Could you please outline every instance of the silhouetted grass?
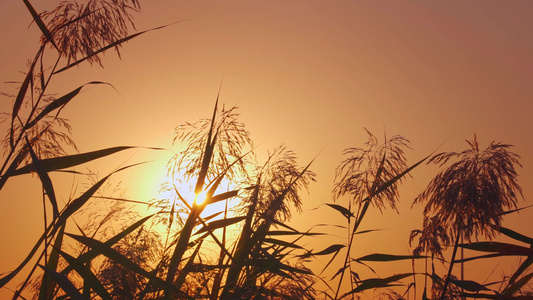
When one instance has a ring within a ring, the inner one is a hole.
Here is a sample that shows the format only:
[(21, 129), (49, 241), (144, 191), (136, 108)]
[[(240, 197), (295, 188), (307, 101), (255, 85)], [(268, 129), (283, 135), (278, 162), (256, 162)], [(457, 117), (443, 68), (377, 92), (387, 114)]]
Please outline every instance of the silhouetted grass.
[[(336, 203), (326, 203), (327, 209), (332, 209), (346, 221), (347, 241), (343, 244), (325, 244), (318, 252), (306, 249), (302, 239), (324, 238), (322, 233), (296, 229), (287, 224), (294, 211), (301, 212), (302, 194), (315, 179), (310, 163), (300, 166), (296, 154), (282, 145), (269, 152), (264, 162), (255, 162), (256, 148), (235, 107), (227, 109), (216, 100), (211, 117), (177, 127), (174, 142), (185, 145), (185, 150), (175, 155), (169, 162), (170, 183), (164, 187), (173, 197), (151, 202), (160, 210), (142, 218), (119, 204), (87, 226), (76, 223), (72, 217), (86, 209), (91, 199), (105, 199), (119, 203), (146, 203), (118, 196), (98, 195), (113, 175), (138, 164), (121, 167), (95, 181), (78, 196), (61, 207), (50, 173), (59, 171), (76, 173), (72, 168), (136, 147), (114, 146), (79, 154), (69, 154), (68, 147), (75, 149), (68, 122), (60, 117), (61, 112), (86, 85), (109, 84), (96, 81), (87, 83), (58, 98), (47, 95), (48, 85), (57, 73), (66, 71), (83, 62), (103, 64), (98, 55), (148, 31), (128, 35), (128, 28), (133, 25), (130, 12), (140, 9), (136, 0), (100, 1), (92, 0), (85, 6), (71, 2), (61, 2), (53, 12), (37, 13), (28, 0), (23, 1), (44, 37), (14, 100), (5, 142), (6, 154), (0, 170), (0, 190), (11, 177), (36, 173), (43, 187), (43, 216), (45, 223), (41, 236), (18, 267), (0, 277), (0, 288), (11, 282), (20, 271), (34, 261), (26, 278), (15, 293), (13, 299), (21, 298), (22, 291), (33, 291), (36, 299), (311, 299), (320, 295), (332, 299), (355, 299), (365, 291), (378, 289), (382, 299), (404, 299), (412, 289), (416, 298), (416, 277), (424, 276), (424, 291), (420, 299), (462, 299), (466, 297), (492, 299), (532, 299), (527, 285), (533, 277), (530, 267), (533, 263), (533, 239), (501, 225), (501, 218), (518, 210), (516, 196), (522, 192), (516, 181), (515, 165), (519, 165), (518, 156), (509, 151), (510, 145), (492, 143), (485, 152), (479, 150), (476, 138), (469, 143), (470, 150), (430, 155), (409, 166), (403, 154), (410, 142), (402, 136), (394, 136), (381, 142), (367, 130), (370, 139), (361, 147), (348, 148), (344, 154), (348, 157), (338, 165), (333, 193)], [(423, 229), (411, 232), (410, 243), (418, 236), (418, 244), (411, 253), (373, 253), (353, 258), (354, 240), (361, 234), (379, 234), (374, 230), (359, 230), (369, 209), (374, 207), (382, 211), (389, 205), (394, 210), (399, 199), (398, 187), (410, 172), (427, 160), (443, 165), (452, 158), (460, 160), (437, 176), (415, 202), (426, 202)], [(514, 273), (503, 278), (498, 289), (452, 275), (453, 264), (516, 255), (524, 259)], [(360, 265), (370, 268), (376, 262), (390, 264), (405, 260), (412, 261), (412, 270), (361, 279), (355, 269)], [(436, 275), (434, 257), (445, 265), (444, 252), (453, 242), (454, 248), (447, 275)], [(470, 237), (484, 233), (489, 239), (500, 233), (514, 240), (517, 244), (488, 241), (471, 242)], [(127, 216), (109, 235), (102, 232), (116, 215)], [(316, 257), (325, 257), (329, 260), (321, 272), (309, 268)], [(482, 252), (477, 256), (455, 259), (457, 248)], [(224, 203), (224, 207), (207, 217), (202, 216), (207, 206)], [(57, 60), (50, 66), (43, 66), (44, 52), (56, 54)], [(425, 261), (424, 272), (416, 272), (416, 263), (421, 259)], [(235, 209), (229, 209), (230, 200), (239, 200)], [(341, 289), (346, 279), (351, 284), (348, 290)], [(326, 270), (334, 274), (330, 280), (324, 276)], [(470, 243), (461, 243), (458, 238), (462, 235)], [(431, 294), (427, 294), (429, 279), (432, 283)], [(428, 271), (428, 259), (431, 259), (432, 271)], [(163, 222), (164, 232), (157, 228)], [(198, 198), (205, 194), (205, 202)], [(318, 282), (326, 287), (320, 290)]]

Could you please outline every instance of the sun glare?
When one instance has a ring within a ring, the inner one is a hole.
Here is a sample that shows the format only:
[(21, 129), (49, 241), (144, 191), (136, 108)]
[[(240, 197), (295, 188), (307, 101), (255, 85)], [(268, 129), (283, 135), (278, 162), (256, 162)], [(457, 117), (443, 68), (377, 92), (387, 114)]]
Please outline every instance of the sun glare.
[(201, 205), (206, 199), (206, 197), (207, 191), (201, 191), (200, 193), (195, 196), (195, 201), (197, 205)]

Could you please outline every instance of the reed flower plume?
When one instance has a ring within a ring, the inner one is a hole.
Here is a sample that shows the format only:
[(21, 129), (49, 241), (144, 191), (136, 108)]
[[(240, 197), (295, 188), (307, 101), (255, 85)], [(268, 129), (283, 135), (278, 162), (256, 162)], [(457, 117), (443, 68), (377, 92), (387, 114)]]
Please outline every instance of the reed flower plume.
[[(54, 10), (41, 13), (41, 19), (48, 21), (47, 26), (54, 43), (57, 47), (61, 56), (67, 59), (68, 63), (78, 60), (81, 57), (86, 57), (88, 62), (101, 64), (101, 60), (99, 56), (94, 54), (99, 50), (127, 36), (130, 27), (134, 28), (132, 13), (140, 10), (140, 5), (138, 1), (134, 0), (90, 0), (83, 3), (71, 0), (69, 1), (62, 1)], [(122, 46), (118, 43), (114, 48), (120, 57), (119, 48)], [(40, 42), (44, 44), (48, 41), (48, 37), (43, 36)]]
[(368, 139), (364, 148), (358, 148), (354, 147), (345, 149), (343, 155), (349, 156), (336, 168), (334, 191), (333, 189), (334, 198), (337, 199), (345, 195), (349, 195), (352, 199), (354, 204), (361, 204), (364, 199), (371, 198), (371, 202), (381, 211), (385, 208), (385, 203), (387, 203), (397, 212), (396, 203), (399, 197), (398, 188), (398, 183), (401, 183), (402, 178), (395, 182), (389, 187), (380, 193), (376, 193), (378, 189), (396, 176), (404, 171), (407, 167), (404, 149), (409, 147), (409, 140), (401, 136), (396, 135), (387, 140), (382, 145), (372, 133), (365, 128), (368, 135)]
[(291, 218), (291, 204), (295, 208), (297, 212), (301, 212), (302, 201), (300, 193), (301, 189), (307, 189), (310, 183), (315, 180), (315, 173), (310, 170), (299, 167), (294, 152), (281, 145), (269, 154), (268, 160), (262, 167), (258, 168), (258, 185), (260, 186), (257, 197), (259, 201), (256, 211), (266, 219), (272, 219), (283, 222)]
[(435, 177), (424, 191), (415, 199), (414, 203), (425, 203), (424, 213), (426, 217), (434, 216), (437, 224), (449, 230), (450, 235), (456, 235), (460, 230), (466, 239), (482, 234), (489, 238), (493, 237), (500, 226), (504, 210), (517, 207), (518, 196), (523, 194), (518, 182), (515, 166), (521, 166), (518, 155), (510, 151), (511, 145), (493, 142), (484, 150), (480, 150), (476, 135), (472, 141), (467, 141), (469, 148), (459, 153), (453, 152), (440, 153), (432, 157), (428, 162), (444, 166), (450, 159), (457, 158), (458, 160)]

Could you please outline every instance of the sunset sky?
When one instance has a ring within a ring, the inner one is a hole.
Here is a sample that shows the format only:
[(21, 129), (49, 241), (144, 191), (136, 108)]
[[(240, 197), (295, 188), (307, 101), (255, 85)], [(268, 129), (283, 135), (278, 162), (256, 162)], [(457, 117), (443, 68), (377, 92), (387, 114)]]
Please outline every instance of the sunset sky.
[[(203, 1), (154, 0), (141, 2), (141, 12), (135, 16), (136, 29), (143, 30), (183, 20), (163, 29), (146, 33), (125, 45), (121, 50), (122, 60), (110, 50), (103, 59), (104, 69), (86, 64), (56, 77), (50, 91), (62, 95), (92, 80), (110, 82), (116, 90), (107, 86), (89, 86), (62, 113), (73, 125), (73, 137), (81, 153), (122, 144), (166, 148), (173, 151), (134, 150), (116, 158), (107, 158), (96, 166), (103, 176), (122, 164), (150, 160), (154, 162), (125, 173), (122, 178), (130, 198), (146, 200), (155, 197), (165, 174), (165, 163), (176, 148), (171, 145), (174, 126), (209, 117), (220, 86), (220, 101), (229, 107), (236, 105), (258, 148), (258, 157), (282, 143), (297, 153), (303, 166), (316, 157), (311, 169), (319, 175), (305, 198), (303, 215), (295, 216), (292, 224), (302, 229), (321, 223), (342, 222), (339, 216), (320, 204), (333, 202), (331, 193), (335, 168), (342, 160), (342, 150), (348, 147), (361, 147), (366, 140), (365, 127), (379, 137), (399, 134), (409, 139), (413, 150), (407, 153), (411, 165), (434, 151), (463, 151), (476, 133), (482, 149), (493, 140), (514, 145), (513, 150), (521, 156), (520, 182), (526, 200), (519, 205), (531, 204), (533, 175), (533, 83), (533, 1), (347, 1), (294, 0), (290, 1)], [(36, 241), (42, 227), (40, 185), (37, 176), (11, 179), (0, 193), (0, 275), (17, 266)], [(422, 226), (421, 206), (410, 207), (413, 201), (440, 169), (423, 164), (413, 172), (400, 191), (399, 214), (389, 209), (382, 215), (375, 209), (364, 222), (364, 228), (383, 228), (358, 240), (354, 256), (378, 252), (405, 254), (409, 252), (408, 238), (411, 230)], [(27, 62), (37, 51), (40, 31), (34, 24), (28, 28), (32, 19), (22, 1), (0, 0), (0, 92), (14, 93), (17, 86), (6, 82), (23, 80)], [(505, 219), (504, 225), (532, 237), (533, 208)], [(52, 10), (57, 1), (32, 1), (37, 11)], [(337, 232), (327, 243), (344, 243), (345, 232)], [(2, 96), (0, 111), (10, 112), (11, 100)], [(61, 199), (68, 199), (71, 181), (67, 181), (65, 191)], [(323, 244), (310, 242), (309, 246), (318, 250)], [(10, 124), (1, 123), (2, 136)], [(382, 276), (392, 275), (386, 269), (380, 269)], [(1, 289), (0, 298), (11, 293)]]

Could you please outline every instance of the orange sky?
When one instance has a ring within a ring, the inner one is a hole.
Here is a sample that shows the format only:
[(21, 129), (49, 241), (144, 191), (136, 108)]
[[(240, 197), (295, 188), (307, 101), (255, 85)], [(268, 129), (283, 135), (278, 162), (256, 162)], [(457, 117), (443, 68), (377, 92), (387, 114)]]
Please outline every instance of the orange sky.
[[(413, 149), (408, 155), (411, 163), (429, 154), (444, 142), (441, 151), (462, 151), (475, 132), (483, 148), (493, 140), (515, 145), (514, 151), (521, 155), (520, 179), (526, 200), (532, 197), (533, 163), (532, 111), (533, 79), (533, 2), (529, 1), (423, 1), (414, 2), (400, 1), (191, 1), (159, 0), (141, 2), (142, 11), (136, 18), (137, 29), (142, 30), (184, 19), (188, 20), (136, 38), (122, 49), (122, 61), (113, 53), (107, 53), (103, 61), (105, 68), (82, 66), (56, 78), (52, 90), (61, 95), (91, 80), (111, 82), (118, 91), (102, 86), (90, 87), (63, 111), (74, 127), (73, 136), (81, 152), (117, 145), (136, 145), (171, 148), (172, 129), (177, 125), (209, 116), (221, 82), (221, 100), (228, 105), (238, 104), (242, 117), (256, 142), (263, 142), (258, 152), (262, 154), (283, 142), (299, 155), (303, 165), (318, 155), (312, 168), (318, 175), (318, 182), (312, 185), (302, 216), (294, 218), (300, 229), (330, 221), (325, 209), (309, 210), (330, 201), (334, 169), (342, 159), (341, 152), (345, 147), (362, 146), (366, 138), (363, 126), (378, 136), (400, 134), (411, 140)], [(411, 208), (412, 201), (438, 171), (432, 166), (420, 166), (403, 186), (398, 214), (388, 210), (383, 216), (376, 213), (364, 221), (365, 228), (384, 228), (383, 232), (362, 239), (357, 249), (362, 255), (374, 252), (407, 253), (409, 231), (422, 225), (420, 207)], [(11, 179), (0, 195), (0, 238), (4, 243), (0, 257), (0, 274), (14, 268), (34, 242), (41, 225), (40, 200), (19, 196), (20, 185), (29, 180)], [(4, 81), (20, 81), (27, 62), (36, 52), (39, 33), (37, 26), (28, 27), (31, 18), (22, 1), (1, 0), (0, 5), (0, 91), (13, 92), (13, 86)], [(131, 198), (153, 198), (169, 153), (137, 151), (131, 161), (159, 158), (154, 164), (127, 174)], [(533, 231), (528, 221), (533, 215), (533, 211), (526, 211), (503, 223), (532, 237)], [(127, 158), (106, 160), (106, 165), (100, 165), (102, 174), (114, 169)], [(53, 9), (55, 0), (33, 2), (38, 11)], [(10, 102), (4, 99), (0, 104), (2, 112), (9, 112)], [(345, 241), (339, 237), (331, 237), (337, 243)]]

